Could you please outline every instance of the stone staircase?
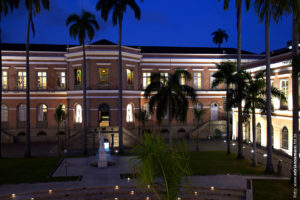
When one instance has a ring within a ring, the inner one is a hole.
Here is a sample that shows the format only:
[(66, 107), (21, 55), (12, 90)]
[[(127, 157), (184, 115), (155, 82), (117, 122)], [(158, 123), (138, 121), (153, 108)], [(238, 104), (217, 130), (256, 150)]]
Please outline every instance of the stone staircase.
[[(105, 187), (72, 188), (74, 189), (60, 189), (48, 191), (42, 191), (31, 193), (4, 195), (0, 196), (0, 200), (4, 199), (25, 200), (31, 199), (32, 200), (57, 200), (61, 199), (66, 200), (153, 200), (158, 199), (150, 189), (146, 189), (142, 190), (132, 186), (121, 186), (116, 191), (115, 187), (103, 186)], [(246, 200), (246, 191), (244, 190), (234, 189), (216, 188), (212, 191), (211, 188), (203, 187), (193, 187), (186, 190), (187, 189), (182, 190), (180, 194), (180, 198), (175, 199), (186, 200)]]
[(9, 143), (11, 144), (16, 142), (16, 140), (15, 136), (4, 130), (2, 130), (1, 139), (2, 143)]

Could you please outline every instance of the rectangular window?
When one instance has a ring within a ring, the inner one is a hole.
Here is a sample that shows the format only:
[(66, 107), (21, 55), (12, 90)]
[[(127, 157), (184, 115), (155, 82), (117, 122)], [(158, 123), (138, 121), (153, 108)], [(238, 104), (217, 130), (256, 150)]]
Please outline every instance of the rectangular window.
[(109, 83), (109, 69), (107, 68), (99, 68), (99, 84), (102, 85), (108, 85)]
[(212, 85), (215, 79), (213, 76), (215, 72), (211, 72), (213, 73), (210, 73), (210, 88), (213, 89), (217, 89), (219, 87), (213, 88), (212, 87)]
[(81, 69), (75, 69), (74, 73), (75, 71), (75, 86), (81, 86), (82, 82), (82, 73)]
[(47, 72), (37, 72), (37, 88), (43, 90), (47, 89)]
[(201, 72), (198, 72), (194, 73), (194, 88), (197, 89), (201, 89), (202, 87), (202, 73)]
[(65, 89), (66, 87), (66, 72), (57, 71), (56, 74), (56, 88), (61, 89)]
[[(280, 89), (281, 91), (285, 96), (288, 101), (288, 89), (289, 81), (287, 80), (280, 80)], [(280, 109), (288, 109), (288, 106), (286, 102), (280, 101)]]
[(161, 78), (160, 82), (161, 80), (161, 83), (165, 85), (167, 83), (168, 79), (168, 73), (160, 73)]
[(8, 88), (8, 72), (6, 71), (2, 71), (2, 88), (3, 90), (7, 90)]
[(127, 86), (133, 86), (133, 70), (131, 69), (126, 69), (126, 78)]
[(180, 76), (180, 85), (185, 85), (185, 79), (186, 81), (185, 75), (181, 73)]
[(17, 89), (20, 90), (25, 90), (26, 88), (26, 72), (19, 71), (17, 75)]
[(150, 73), (146, 72), (148, 73), (143, 73), (143, 89), (147, 89), (146, 88), (151, 82), (151, 73)]

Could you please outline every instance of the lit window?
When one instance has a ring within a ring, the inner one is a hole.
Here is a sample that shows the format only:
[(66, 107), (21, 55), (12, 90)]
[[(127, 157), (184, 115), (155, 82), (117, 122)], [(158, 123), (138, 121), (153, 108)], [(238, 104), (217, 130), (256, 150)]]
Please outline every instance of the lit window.
[(151, 82), (151, 73), (143, 73), (143, 89), (147, 89), (146, 88)]
[(82, 109), (81, 105), (77, 104), (75, 107), (75, 123), (82, 123)]
[(202, 87), (202, 73), (201, 72), (198, 72), (194, 73), (194, 88), (197, 89), (201, 89)]
[(109, 69), (107, 68), (99, 68), (99, 84), (102, 85), (108, 85), (109, 83)]
[(160, 82), (164, 85), (167, 83), (168, 79), (168, 73), (160, 73), (160, 78), (161, 78)]
[(37, 85), (38, 89), (43, 89), (43, 90), (47, 89), (47, 72), (38, 72), (37, 75)]
[(19, 104), (18, 111), (18, 121), (21, 122), (25, 122), (26, 120), (26, 105), (25, 104), (21, 104), (20, 106)]
[(20, 90), (25, 90), (26, 88), (26, 72), (20, 72), (19, 70), (17, 77), (17, 88)]
[(62, 72), (58, 71), (56, 73), (56, 88), (61, 89), (65, 89), (66, 87), (66, 72)]
[(282, 139), (281, 137), (282, 141), (282, 149), (284, 149), (288, 150), (288, 130), (285, 126), (282, 130), (282, 136), (281, 134)]
[(186, 79), (184, 74), (182, 72), (180, 75), (180, 85), (185, 85), (185, 81)]
[[(288, 101), (288, 89), (289, 81), (287, 80), (280, 80), (280, 89), (281, 91), (285, 96)], [(283, 109), (287, 109), (288, 107), (286, 102), (280, 101), (280, 108)]]
[(40, 122), (47, 121), (47, 106), (45, 104), (41, 104), (40, 106), (39, 104), (38, 111), (38, 121)]
[(127, 79), (126, 77), (127, 83), (128, 86), (132, 86), (133, 84), (133, 70), (131, 69), (126, 69), (126, 75)]
[(7, 90), (8, 88), (8, 72), (6, 71), (2, 71), (2, 88), (3, 90)]
[(1, 107), (1, 121), (4, 122), (8, 122), (8, 106), (4, 104), (2, 104)]
[(129, 122), (133, 122), (133, 105), (132, 104), (128, 104), (127, 107), (126, 112), (127, 110), (126, 115), (126, 121)]
[(82, 83), (82, 73), (81, 69), (75, 69), (75, 86), (80, 86)]

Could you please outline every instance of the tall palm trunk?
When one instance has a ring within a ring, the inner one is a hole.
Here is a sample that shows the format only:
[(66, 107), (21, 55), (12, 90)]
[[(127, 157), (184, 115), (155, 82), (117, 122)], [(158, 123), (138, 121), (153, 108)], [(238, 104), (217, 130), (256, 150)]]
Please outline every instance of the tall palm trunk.
[(122, 85), (123, 76), (122, 69), (122, 25), (121, 16), (119, 19), (119, 151), (122, 152), (123, 150), (123, 129), (122, 131), (123, 125), (123, 102), (122, 97), (123, 99), (122, 92), (123, 92)]
[[(230, 116), (229, 111), (226, 107), (227, 116), (227, 120), (226, 124), (227, 128), (226, 126), (227, 131), (226, 129), (227, 133), (227, 154), (228, 154), (232, 153), (230, 151), (230, 133), (229, 126), (229, 122)], [(226, 94), (230, 93), (229, 92), (229, 85), (227, 84), (226, 90)], [(227, 95), (226, 100), (228, 103), (228, 97)]]
[[(237, 23), (238, 35), (238, 39), (237, 44), (238, 42), (237, 57), (237, 71), (240, 71), (241, 69), (241, 22), (242, 8), (242, 4), (240, 3), (237, 7)], [(242, 159), (244, 158), (243, 153), (243, 147), (242, 149), (243, 141), (243, 137), (242, 122), (241, 117), (242, 119), (242, 108), (241, 101), (238, 106), (238, 153), (237, 157), (238, 159)], [(239, 88), (238, 89), (239, 91)]]
[(169, 124), (168, 123), (169, 129), (169, 143), (171, 146), (172, 142), (172, 110), (170, 105), (169, 107), (169, 111), (168, 115), (169, 114), (168, 118), (168, 122)]
[[(295, 187), (297, 186), (298, 179), (299, 175), (299, 171), (298, 167), (299, 167), (298, 161), (299, 149), (298, 145), (299, 145), (298, 137), (299, 131), (299, 97), (298, 74), (297, 70), (299, 63), (297, 62), (293, 62), (292, 71), (292, 86), (293, 108), (293, 139), (292, 160), (292, 182)], [(297, 60), (298, 54), (298, 46), (299, 38), (298, 27), (299, 25), (296, 17), (294, 13), (293, 17), (293, 21), (292, 40), (292, 53), (293, 59)]]
[(272, 137), (271, 128), (272, 124), (271, 113), (271, 94), (270, 75), (270, 32), (269, 34), (270, 18), (269, 12), (268, 10), (266, 14), (265, 25), (265, 38), (266, 58), (266, 88), (267, 92), (266, 97), (267, 105), (267, 155), (266, 172), (269, 173), (274, 173), (274, 170), (272, 160)]
[(253, 142), (252, 140), (253, 146), (253, 166), (256, 167), (257, 165), (256, 150), (256, 122), (255, 109), (254, 102), (252, 102), (252, 132)]
[(2, 142), (1, 138), (2, 136), (2, 30), (0, 26), (0, 158), (2, 158), (2, 144), (1, 146)]
[(27, 138), (26, 143), (25, 157), (31, 157), (31, 153), (30, 128), (30, 82), (29, 57), (29, 49), (30, 31), (30, 25), (32, 18), (32, 5), (30, 5), (29, 10), (29, 14), (27, 28), (26, 48), (26, 131), (27, 135), (26, 140)]
[(84, 41), (82, 42), (83, 48), (83, 80), (83, 97), (84, 115), (84, 155), (87, 155), (87, 123), (88, 118), (87, 117), (87, 99), (86, 88), (87, 90), (86, 83), (86, 75), (87, 71), (86, 62), (86, 57), (85, 46)]

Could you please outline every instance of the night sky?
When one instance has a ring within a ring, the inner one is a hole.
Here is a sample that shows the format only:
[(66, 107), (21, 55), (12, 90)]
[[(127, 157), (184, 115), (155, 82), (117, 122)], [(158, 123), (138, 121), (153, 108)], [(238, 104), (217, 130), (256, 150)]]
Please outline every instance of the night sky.
[[(231, 5), (228, 11), (223, 11), (223, 1), (211, 0), (145, 0), (142, 3), (138, 0), (142, 14), (140, 22), (134, 18), (133, 13), (129, 8), (127, 11), (123, 23), (124, 28), (123, 33), (123, 45), (148, 46), (183, 46), (206, 47), (217, 47), (212, 41), (211, 33), (220, 28), (225, 29), (229, 36), (228, 42), (223, 44), (223, 47), (232, 47), (236, 48), (237, 33), (236, 32), (236, 16), (235, 1), (231, 0)], [(70, 39), (68, 29), (65, 25), (65, 21), (68, 15), (75, 13), (79, 14), (83, 8), (95, 14), (100, 25), (100, 30), (95, 34), (94, 42), (104, 38), (116, 43), (118, 40), (118, 31), (117, 26), (113, 27), (110, 19), (105, 23), (100, 17), (100, 13), (96, 11), (95, 7), (97, 0), (50, 0), (50, 11), (43, 10), (41, 14), (36, 15), (34, 21), (36, 28), (36, 37), (31, 39), (31, 43), (48, 44), (79, 44), (76, 40)], [(264, 24), (259, 22), (257, 15), (252, 5), (251, 10), (247, 13), (243, 9), (242, 24), (242, 49), (257, 53), (264, 52)], [(3, 43), (25, 43), (26, 39), (26, 34), (27, 12), (24, 5), (24, 0), (21, 0), (21, 7), (2, 19), (3, 35)], [(278, 24), (271, 23), (271, 27), (270, 31), (271, 35), (271, 50), (285, 47), (288, 40), (291, 40), (291, 27), (292, 21), (291, 16), (284, 16)]]

